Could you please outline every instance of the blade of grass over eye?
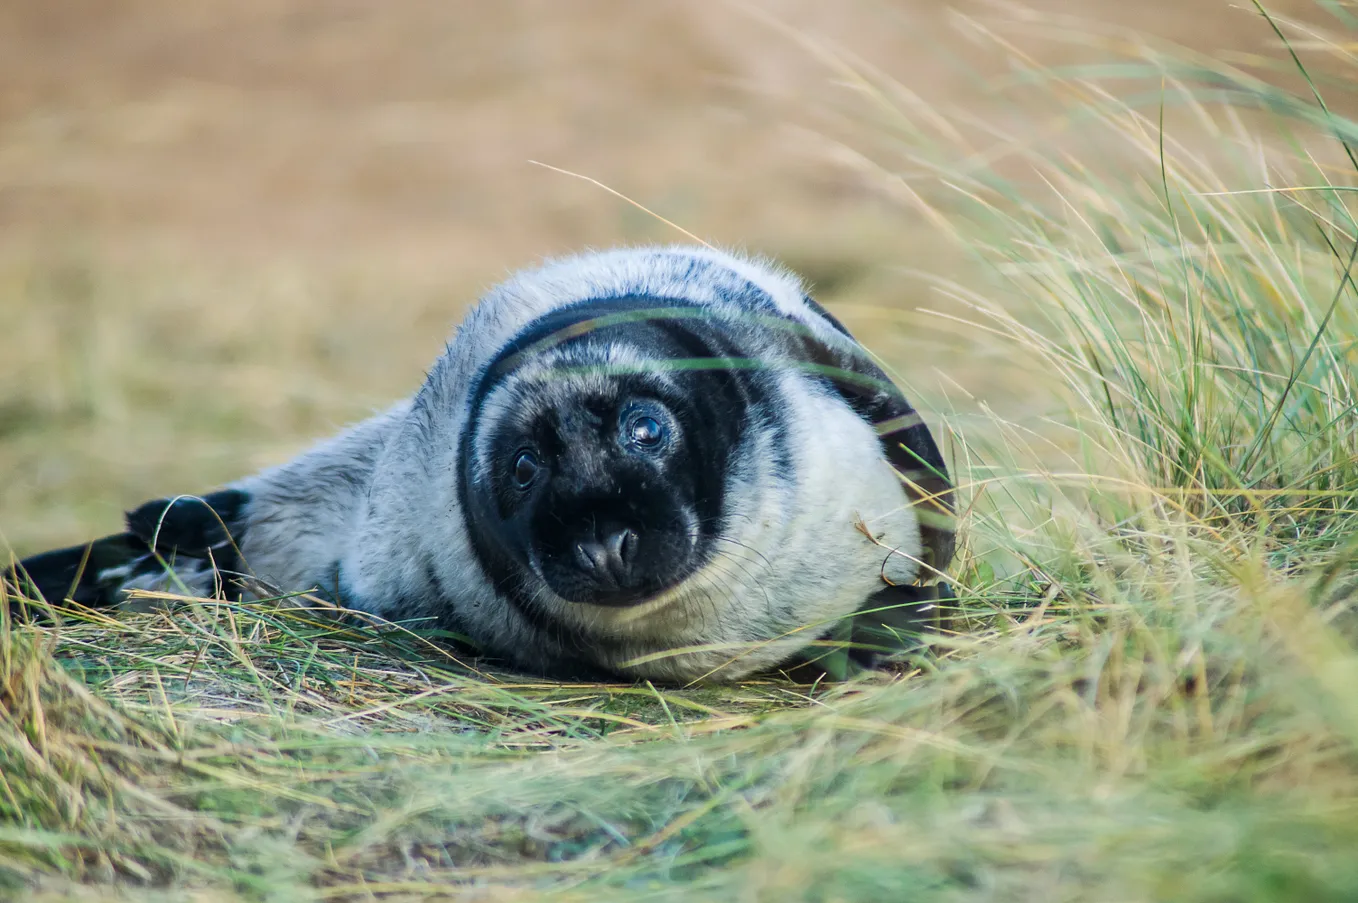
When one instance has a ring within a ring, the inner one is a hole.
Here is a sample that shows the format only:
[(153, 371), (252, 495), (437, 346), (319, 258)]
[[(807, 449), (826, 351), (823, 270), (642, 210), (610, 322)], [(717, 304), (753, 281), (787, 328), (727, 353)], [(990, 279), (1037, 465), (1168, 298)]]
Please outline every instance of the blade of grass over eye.
[(883, 392), (891, 391), (891, 384), (868, 375), (827, 364), (802, 361), (771, 360), (759, 358), (704, 357), (700, 358), (669, 358), (662, 361), (649, 361), (633, 363), (568, 366), (555, 366), (542, 371), (542, 378), (574, 376), (595, 374), (605, 376), (634, 375), (668, 371), (750, 370), (758, 371), (788, 369), (828, 377), (835, 381)]

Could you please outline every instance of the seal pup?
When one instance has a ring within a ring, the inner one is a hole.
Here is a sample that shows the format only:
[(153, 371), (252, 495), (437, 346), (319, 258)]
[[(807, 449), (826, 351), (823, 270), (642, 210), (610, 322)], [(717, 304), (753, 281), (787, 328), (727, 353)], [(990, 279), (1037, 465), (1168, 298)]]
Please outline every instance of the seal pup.
[(10, 577), (30, 592), (91, 607), (118, 605), (134, 589), (168, 589), (203, 596), (230, 592), (239, 574), (284, 591), (318, 591), (347, 609), (466, 635), (484, 652), (529, 672), (561, 678), (607, 675), (675, 682), (736, 678), (805, 658), (807, 646), (851, 623), (856, 660), (874, 663), (873, 631), (918, 630), (953, 551), (952, 487), (939, 449), (919, 415), (843, 325), (812, 299), (795, 276), (767, 261), (698, 246), (625, 248), (549, 261), (494, 288), (468, 313), (415, 395), (285, 463), (203, 496), (150, 501), (128, 514), (125, 532), (19, 561)]

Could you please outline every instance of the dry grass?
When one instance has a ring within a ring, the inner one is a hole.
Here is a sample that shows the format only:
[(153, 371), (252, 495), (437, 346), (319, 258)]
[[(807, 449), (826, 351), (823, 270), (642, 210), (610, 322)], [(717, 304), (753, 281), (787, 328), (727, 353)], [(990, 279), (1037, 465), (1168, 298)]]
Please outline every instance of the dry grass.
[[(0, 629), (0, 876), (16, 896), (156, 899), (629, 899), (1340, 901), (1358, 898), (1358, 655), (1354, 654), (1358, 497), (1358, 294), (1349, 275), (1356, 242), (1347, 97), (1322, 79), (1351, 65), (1342, 6), (1309, 8), (1345, 36), (1337, 45), (1279, 23), (1337, 113), (1326, 116), (1281, 45), (1242, 72), (1225, 58), (1104, 37), (1059, 50), (1060, 22), (1021, 22), (991, 36), (969, 24), (978, 69), (1013, 72), (1002, 98), (970, 104), (917, 100), (893, 71), (847, 55), (830, 26), (781, 11), (785, 44), (853, 89), (797, 114), (851, 163), (835, 191), (803, 185), (770, 205), (770, 222), (797, 207), (780, 239), (746, 210), (722, 222), (786, 247), (828, 287), (828, 298), (942, 415), (969, 506), (969, 538), (957, 568), (968, 631), (941, 639), (918, 669), (810, 689), (770, 679), (722, 689), (540, 684), (464, 669), (437, 646), (409, 633), (342, 628), (292, 607), (191, 604), (176, 613), (68, 620), (58, 630)], [(42, 253), (10, 251), (2, 297), (22, 314), (5, 340), (7, 364), (25, 375), (5, 397), (0, 460), (25, 479), (0, 488), (6, 528), (23, 551), (112, 523), (111, 506), (226, 479), (404, 390), (435, 350), (474, 268), (341, 263), (302, 251), (284, 265), (248, 250), (211, 268), (180, 247), (114, 252), (103, 238)], [(320, 43), (339, 59), (421, 31), (370, 29), (363, 18)], [(798, 228), (828, 195), (850, 229), (820, 249)], [(768, 142), (730, 164), (761, 175), (731, 194), (732, 210), (783, 183), (751, 162), (773, 155)], [(529, 215), (514, 242), (616, 234)], [(666, 6), (652, 27), (685, 36), (666, 15), (701, 24), (704, 49), (732, 39), (709, 19)], [(242, 34), (265, 28), (275, 5), (241, 6)], [(901, 23), (881, 8), (852, 23), (881, 23), (864, 47)], [(338, 98), (378, 89), (357, 78), (325, 87)], [(661, 155), (628, 163), (664, 182)], [(688, 227), (726, 215), (701, 202)], [(1033, 35), (1059, 48), (1033, 60)], [(1098, 64), (1055, 72), (1041, 60)]]

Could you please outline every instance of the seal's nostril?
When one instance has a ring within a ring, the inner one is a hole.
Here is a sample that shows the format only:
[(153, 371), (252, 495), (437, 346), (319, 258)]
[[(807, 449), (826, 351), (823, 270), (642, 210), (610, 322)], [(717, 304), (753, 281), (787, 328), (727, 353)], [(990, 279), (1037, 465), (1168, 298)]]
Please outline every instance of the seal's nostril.
[(608, 552), (600, 542), (589, 540), (577, 543), (574, 550), (576, 561), (581, 570), (592, 574), (608, 571), (607, 564)]
[(615, 531), (607, 537), (606, 544), (611, 562), (624, 571), (630, 568), (637, 544), (637, 536), (634, 530), (624, 528)]

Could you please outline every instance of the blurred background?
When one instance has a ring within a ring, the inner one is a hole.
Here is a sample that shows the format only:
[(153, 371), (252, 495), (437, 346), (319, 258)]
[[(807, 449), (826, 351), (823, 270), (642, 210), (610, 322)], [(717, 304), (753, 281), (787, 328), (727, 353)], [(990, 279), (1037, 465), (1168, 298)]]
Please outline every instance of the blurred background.
[[(1253, 9), (1217, 0), (1032, 0), (1028, 7), (928, 0), (514, 0), (380, 4), (331, 0), (9, 0), (0, 6), (0, 540), (21, 554), (118, 528), (120, 511), (148, 497), (203, 491), (274, 461), (413, 390), (461, 313), (494, 281), (545, 256), (620, 243), (683, 240), (684, 235), (592, 183), (531, 164), (534, 160), (597, 180), (708, 241), (776, 256), (805, 274), (821, 299), (902, 372), (927, 413), (985, 403), (1009, 417), (1040, 416), (1044, 400), (1023, 366), (964, 327), (918, 309), (951, 309), (925, 276), (970, 279), (967, 257), (911, 199), (944, 188), (893, 170), (890, 141), (909, 142), (852, 72), (873, 71), (897, 86), (891, 104), (941, 111), (972, 130), (978, 154), (992, 130), (1066, 150), (1080, 145), (1079, 124), (1010, 102), (1012, 77), (999, 45), (1056, 67), (1106, 58), (1137, 33), (1242, 65), (1277, 44)], [(1274, 0), (1278, 15), (1315, 11), (1311, 0)], [(1116, 166), (1119, 147), (1079, 151)], [(1097, 24), (1095, 41), (1075, 18)]]

